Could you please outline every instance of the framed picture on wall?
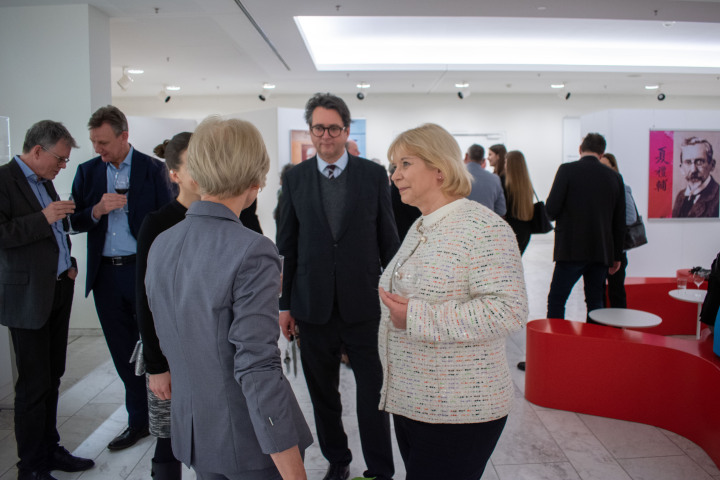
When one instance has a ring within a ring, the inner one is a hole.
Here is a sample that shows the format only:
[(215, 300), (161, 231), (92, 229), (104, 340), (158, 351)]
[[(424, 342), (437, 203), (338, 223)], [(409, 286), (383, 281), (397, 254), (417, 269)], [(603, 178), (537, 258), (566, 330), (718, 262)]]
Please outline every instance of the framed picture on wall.
[(720, 202), (720, 174), (716, 169), (716, 152), (720, 151), (720, 131), (658, 130), (650, 130), (648, 218), (719, 218)]
[(314, 156), (316, 152), (311, 140), (309, 130), (290, 130), (291, 152), (291, 163), (294, 165), (298, 164)]

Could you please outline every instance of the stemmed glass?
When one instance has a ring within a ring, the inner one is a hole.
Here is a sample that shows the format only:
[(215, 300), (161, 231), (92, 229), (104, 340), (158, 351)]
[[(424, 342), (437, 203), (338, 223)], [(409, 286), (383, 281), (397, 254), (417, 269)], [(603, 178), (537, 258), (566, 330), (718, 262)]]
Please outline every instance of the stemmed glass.
[(397, 294), (409, 299), (415, 297), (418, 292), (418, 288), (420, 277), (420, 275), (418, 271), (407, 264), (407, 259), (397, 261), (393, 269), (391, 280), (391, 292)]
[[(130, 186), (129, 179), (127, 176), (121, 176), (116, 173), (114, 184), (115, 191), (119, 194), (126, 195), (129, 190)], [(126, 203), (123, 207), (123, 211), (128, 214), (128, 204)]]
[[(68, 192), (58, 193), (58, 201), (66, 200), (70, 201), (74, 201), (72, 193)], [(78, 233), (72, 227), (70, 220), (70, 214), (66, 215), (67, 227), (64, 231), (69, 234), (73, 234)]]
[(694, 273), (693, 276), (693, 281), (696, 285), (698, 289), (699, 289), (702, 284), (705, 280), (705, 278), (699, 273)]

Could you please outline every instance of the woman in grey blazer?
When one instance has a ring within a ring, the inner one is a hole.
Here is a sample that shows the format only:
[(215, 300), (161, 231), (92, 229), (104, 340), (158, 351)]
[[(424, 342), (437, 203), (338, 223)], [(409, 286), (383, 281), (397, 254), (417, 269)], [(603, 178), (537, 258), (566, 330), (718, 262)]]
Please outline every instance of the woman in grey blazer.
[(185, 220), (159, 235), (150, 250), (145, 281), (149, 302), (161, 347), (167, 358), (172, 376), (172, 407), (171, 422), (173, 451), (179, 460), (195, 469), (199, 480), (270, 479), (306, 479), (301, 455), (312, 442), (311, 434), (288, 382), (283, 373), (278, 346), (278, 294), (280, 290), (280, 262), (275, 245), (267, 238), (244, 227), (238, 219), (240, 212), (255, 200), (269, 169), (269, 160), (260, 132), (248, 122), (209, 117), (198, 126), (189, 144), (187, 166), (189, 173), (200, 187), (201, 199), (189, 207)]

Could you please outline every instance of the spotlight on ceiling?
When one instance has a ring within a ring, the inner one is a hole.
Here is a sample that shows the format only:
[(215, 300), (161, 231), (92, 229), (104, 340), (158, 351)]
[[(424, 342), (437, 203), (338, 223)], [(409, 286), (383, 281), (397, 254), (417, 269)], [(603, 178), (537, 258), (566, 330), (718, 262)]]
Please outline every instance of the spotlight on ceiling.
[(367, 95), (366, 90), (371, 86), (369, 83), (365, 82), (361, 82), (356, 85), (356, 86), (359, 90), (357, 94), (356, 93), (356, 98), (361, 101), (365, 99)]
[(264, 82), (262, 86), (262, 90), (260, 94), (258, 95), (258, 99), (263, 102), (265, 102), (270, 96), (272, 92), (276, 87), (276, 85), (268, 82)]
[(116, 82), (119, 87), (124, 91), (126, 91), (134, 81), (134, 78), (130, 75), (135, 75), (144, 73), (143, 69), (138, 69), (128, 68), (127, 66), (123, 66), (123, 74), (120, 79)]
[(666, 99), (666, 95), (662, 92), (657, 95), (657, 100), (660, 101), (664, 101)]
[(469, 89), (469, 84), (470, 83), (462, 81), (464, 82), (457, 83), (456, 82), (455, 87), (459, 89), (457, 93), (456, 94), (458, 98), (462, 100), (470, 96), (472, 94), (471, 93)]
[(180, 91), (181, 87), (174, 85), (163, 85), (162, 89), (158, 94), (158, 98), (165, 103), (170, 102), (171, 98), (171, 92)]
[(567, 92), (564, 97), (565, 100), (569, 100), (571, 96), (571, 92)]

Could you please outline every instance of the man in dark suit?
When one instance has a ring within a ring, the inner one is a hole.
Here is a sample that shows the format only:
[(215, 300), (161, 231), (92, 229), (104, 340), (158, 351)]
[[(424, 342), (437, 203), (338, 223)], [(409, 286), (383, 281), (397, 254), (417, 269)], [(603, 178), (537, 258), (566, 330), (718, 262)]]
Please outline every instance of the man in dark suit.
[(15, 403), (14, 422), (18, 456), (18, 480), (53, 480), (52, 469), (74, 472), (90, 469), (94, 464), (93, 460), (74, 457), (60, 445), (56, 422), (60, 380), (65, 369), (69, 322), (77, 268), (75, 259), (70, 256), (71, 247), (66, 216), (74, 211), (74, 202), (59, 199), (52, 182), (61, 169), (65, 169), (72, 148), (77, 148), (75, 140), (61, 123), (45, 120), (34, 124), (26, 133), (22, 153), (0, 169), (0, 323), (9, 328), (14, 348), (18, 375), (15, 387)]
[(282, 202), (278, 216), (277, 244), (281, 255), (285, 255), (283, 289), (280, 304), (280, 328), (287, 339), (294, 334), (297, 322), (301, 340), (301, 359), (313, 407), (320, 448), (330, 465), (324, 480), (347, 479), (352, 458), (341, 419), (342, 407), (338, 388), (341, 344), (346, 348), (357, 385), (357, 410), (360, 438), (367, 469), (364, 475), (382, 480), (391, 479), (394, 472), (388, 415), (378, 410), (382, 373), (377, 348), (377, 336), (380, 313), (377, 287), (381, 269), (388, 264), (400, 244), (392, 214), (387, 175), (382, 167), (365, 159), (349, 155), (345, 148), (350, 126), (350, 113), (343, 100), (330, 94), (316, 94), (306, 104), (305, 115), (317, 155), (289, 170), (283, 180)]
[(624, 185), (621, 175), (599, 162), (607, 145), (601, 134), (591, 133), (584, 138), (580, 147), (581, 158), (577, 161), (563, 164), (559, 167), (546, 203), (547, 212), (550, 218), (556, 220), (554, 253), (555, 267), (548, 297), (547, 318), (565, 318), (565, 304), (575, 283), (582, 276), (584, 280), (585, 297), (588, 312), (603, 307), (604, 284), (607, 274), (613, 274), (620, 268), (625, 227), (625, 208)]
[(685, 139), (680, 149), (680, 169), (687, 183), (686, 188), (677, 194), (672, 211), (672, 217), (689, 218), (697, 217), (706, 218), (717, 218), (720, 210), (720, 187), (711, 175), (716, 163), (714, 158), (712, 145), (705, 139), (701, 139), (697, 137), (691, 137)]
[[(107, 445), (112, 451), (129, 447), (148, 434), (148, 413), (145, 377), (135, 375), (134, 366), (129, 361), (139, 336), (138, 326), (135, 317), (135, 267), (136, 237), (146, 215), (172, 200), (172, 193), (164, 165), (159, 161), (135, 150), (128, 142), (128, 126), (126, 116), (113, 105), (99, 108), (91, 117), (88, 125), (94, 149), (100, 156), (79, 165), (73, 184), (72, 191), (77, 210), (71, 217), (73, 229), (80, 232), (88, 232), (86, 297), (93, 290), (96, 310), (116, 369), (125, 386), (128, 427)], [(129, 180), (129, 189), (126, 194), (117, 193), (115, 186), (118, 178)]]

